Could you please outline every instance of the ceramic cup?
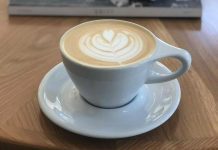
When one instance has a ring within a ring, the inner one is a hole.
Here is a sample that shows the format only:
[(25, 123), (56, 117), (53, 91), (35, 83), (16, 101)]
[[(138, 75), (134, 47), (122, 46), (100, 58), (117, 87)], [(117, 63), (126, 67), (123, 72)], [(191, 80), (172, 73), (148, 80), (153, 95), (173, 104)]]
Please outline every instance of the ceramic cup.
[[(151, 56), (139, 62), (132, 64), (118, 67), (110, 68), (102, 68), (81, 64), (75, 61), (64, 51), (63, 42), (65, 34), (61, 37), (60, 44), (60, 48), (63, 61), (65, 67), (70, 77), (76, 86), (79, 91), (81, 96), (87, 101), (92, 104), (99, 107), (106, 108), (114, 108), (122, 106), (129, 103), (137, 94), (137, 92), (142, 85), (147, 84), (158, 83), (167, 81), (172, 80), (180, 76), (188, 70), (191, 64), (191, 57), (189, 53), (185, 50), (180, 48), (175, 47), (164, 42), (157, 37), (150, 31), (146, 28), (142, 27), (150, 33), (154, 37), (156, 44), (155, 50)], [(172, 57), (177, 59), (181, 62), (181, 66), (176, 71), (169, 74), (162, 74), (152, 71), (152, 64), (159, 60), (163, 58), (167, 58)], [(120, 19), (115, 21), (121, 21)], [(126, 23), (134, 24), (130, 22)], [(126, 22), (125, 20), (121, 22)], [(135, 24), (136, 26), (140, 25)]]

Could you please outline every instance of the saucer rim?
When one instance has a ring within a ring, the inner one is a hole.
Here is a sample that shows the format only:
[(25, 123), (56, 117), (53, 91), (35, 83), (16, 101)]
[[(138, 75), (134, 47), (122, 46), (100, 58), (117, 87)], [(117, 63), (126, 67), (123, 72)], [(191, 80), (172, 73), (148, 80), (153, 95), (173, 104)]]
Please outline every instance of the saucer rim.
[[(64, 66), (62, 62), (56, 65), (47, 72), (41, 81), (38, 90), (38, 100), (40, 108), (44, 115), (51, 121), (60, 127), (70, 132), (85, 136), (94, 138), (113, 139), (130, 137), (138, 135), (143, 134), (154, 129), (158, 127), (164, 123), (171, 118), (172, 115), (174, 114), (178, 107), (180, 102), (181, 96), (181, 90), (180, 85), (177, 79), (175, 79), (167, 82), (174, 82), (175, 89), (176, 93), (175, 99), (173, 99), (173, 103), (169, 110), (162, 116), (158, 119), (160, 121), (156, 122), (155, 122), (149, 126), (144, 126), (146, 127), (138, 129), (128, 132), (128, 131), (121, 134), (105, 135), (101, 134), (95, 134), (95, 131), (92, 132), (94, 133), (88, 132), (87, 134), (86, 130), (77, 128), (75, 129), (71, 126), (67, 125), (62, 121), (60, 119), (55, 113), (52, 112), (54, 111), (45, 106), (43, 100), (44, 102), (43, 94), (44, 88), (48, 80), (52, 74), (56, 72), (59, 68), (60, 67)], [(162, 67), (163, 68), (168, 72), (173, 72), (166, 67), (166, 66), (159, 62), (156, 62), (158, 66)], [(162, 83), (157, 83), (160, 84)]]

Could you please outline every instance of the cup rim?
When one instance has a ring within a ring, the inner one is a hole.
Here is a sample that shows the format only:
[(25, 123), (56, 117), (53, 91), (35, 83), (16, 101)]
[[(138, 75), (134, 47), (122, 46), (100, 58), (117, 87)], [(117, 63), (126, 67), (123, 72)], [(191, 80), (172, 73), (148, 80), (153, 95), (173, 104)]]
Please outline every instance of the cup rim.
[[(116, 70), (128, 68), (136, 67), (148, 61), (153, 55), (156, 51), (157, 43), (157, 39), (155, 35), (148, 29), (138, 24), (128, 21), (116, 19), (96, 19), (98, 20), (87, 21), (79, 24), (69, 29), (61, 36), (59, 44), (59, 48), (62, 55), (68, 59), (70, 61), (77, 64), (77, 65), (92, 69), (105, 70)], [(139, 27), (143, 29), (153, 37), (155, 44), (155, 48), (154, 46), (153, 52), (150, 53), (149, 56), (138, 61), (131, 63), (120, 66), (105, 66), (101, 67), (101, 66), (90, 65), (86, 63), (84, 63), (76, 59), (74, 59), (68, 55), (64, 47), (64, 39), (67, 34), (76, 28), (80, 27), (82, 25), (94, 22), (98, 22), (99, 21), (113, 21), (126, 23), (134, 25)]]

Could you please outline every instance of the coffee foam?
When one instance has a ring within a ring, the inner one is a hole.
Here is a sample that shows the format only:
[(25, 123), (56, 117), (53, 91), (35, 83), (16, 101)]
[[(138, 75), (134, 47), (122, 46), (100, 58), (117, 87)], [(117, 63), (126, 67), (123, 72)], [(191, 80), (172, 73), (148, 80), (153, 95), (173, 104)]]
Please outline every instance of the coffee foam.
[(122, 64), (122, 62), (129, 60), (137, 55), (142, 51), (143, 43), (141, 38), (136, 34), (132, 32), (121, 30), (106, 29), (92, 34), (88, 33), (81, 37), (79, 41), (79, 46), (81, 50), (84, 54), (96, 59), (107, 62), (117, 62), (118, 64)]
[(142, 27), (126, 22), (122, 21), (110, 20), (104, 21), (94, 21), (85, 23), (78, 26), (68, 31), (63, 37), (63, 42), (64, 48), (67, 54), (71, 58), (79, 62), (90, 66), (101, 67), (113, 67), (127, 65), (149, 57), (153, 53), (155, 46), (155, 41), (152, 35), (146, 30)]

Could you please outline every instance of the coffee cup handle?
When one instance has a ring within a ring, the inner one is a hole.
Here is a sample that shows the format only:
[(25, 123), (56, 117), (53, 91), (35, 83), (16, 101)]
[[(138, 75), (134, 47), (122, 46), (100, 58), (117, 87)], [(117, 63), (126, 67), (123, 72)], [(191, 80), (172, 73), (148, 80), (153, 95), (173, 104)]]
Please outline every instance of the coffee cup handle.
[(152, 71), (152, 68), (151, 68), (147, 79), (145, 83), (149, 84), (152, 83), (158, 83), (167, 81), (172, 80), (180, 76), (184, 73), (190, 68), (191, 64), (191, 57), (190, 53), (183, 49), (175, 47), (164, 42), (159, 39), (157, 39), (156, 44), (157, 42), (155, 54), (150, 58), (150, 62), (153, 63), (161, 59), (170, 57), (178, 59), (181, 62), (181, 66), (176, 71), (169, 74), (163, 74)]

